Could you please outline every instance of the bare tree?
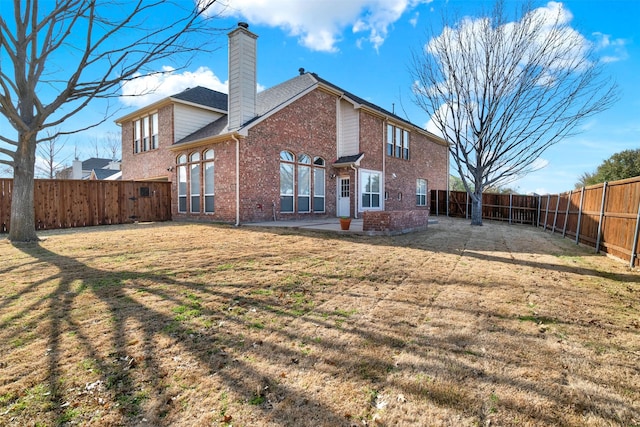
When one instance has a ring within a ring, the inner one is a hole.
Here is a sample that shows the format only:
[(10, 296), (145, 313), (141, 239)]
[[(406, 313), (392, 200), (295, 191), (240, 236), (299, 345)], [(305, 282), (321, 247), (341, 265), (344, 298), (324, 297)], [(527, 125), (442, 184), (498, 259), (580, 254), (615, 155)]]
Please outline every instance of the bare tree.
[(98, 137), (99, 136), (94, 136), (89, 139), (89, 144), (91, 151), (91, 156), (97, 158), (102, 158), (101, 154), (102, 148), (101, 143)]
[(35, 168), (38, 175), (49, 179), (53, 179), (59, 171), (65, 168), (64, 163), (68, 158), (60, 158), (60, 156), (63, 151), (65, 144), (64, 142), (60, 143), (59, 140), (59, 135), (51, 137), (52, 134), (56, 134), (56, 131), (47, 131), (48, 138), (37, 146), (37, 157), (41, 159), (41, 164), (36, 164)]
[(103, 144), (112, 161), (120, 160), (121, 156), (122, 143), (119, 133), (111, 131), (104, 134), (103, 139)]
[(424, 48), (414, 53), (411, 71), (414, 82), (414, 100), (431, 118), (431, 122), (448, 142), (457, 172), (472, 200), (472, 225), (482, 225), (482, 193), (485, 188), (504, 185), (536, 169), (537, 159), (549, 147), (576, 133), (577, 127), (584, 119), (608, 108), (617, 98), (617, 86), (603, 75), (602, 64), (595, 59), (594, 51), (583, 37), (568, 25), (568, 16), (559, 3), (550, 3), (546, 8), (532, 9), (529, 3), (524, 5), (513, 22), (507, 22), (503, 1), (498, 1), (491, 13), (476, 19), (465, 18), (450, 26), (445, 16), (442, 34), (433, 33)]
[(0, 165), (0, 178), (8, 178), (12, 176), (13, 175), (13, 171), (11, 167), (6, 165)]
[[(219, 30), (213, 29), (203, 15), (215, 0), (183, 1), (147, 0), (58, 0), (54, 2), (34, 0), (3, 1), (0, 19), (0, 48), (3, 56), (0, 71), (0, 114), (6, 118), (15, 131), (15, 136), (0, 135), (0, 163), (13, 168), (14, 183), (12, 195), (10, 241), (37, 241), (34, 218), (34, 172), (37, 144), (57, 136), (77, 132), (95, 126), (100, 123), (85, 123), (74, 129), (66, 129), (69, 119), (81, 111), (93, 100), (100, 98), (114, 98), (118, 96), (121, 83), (151, 73), (160, 68), (158, 61), (172, 58), (181, 69), (197, 51), (209, 50)], [(42, 131), (58, 127), (64, 129), (43, 137)], [(107, 120), (114, 112), (107, 110), (101, 123)], [(212, 33), (196, 39), (191, 36), (205, 32)]]

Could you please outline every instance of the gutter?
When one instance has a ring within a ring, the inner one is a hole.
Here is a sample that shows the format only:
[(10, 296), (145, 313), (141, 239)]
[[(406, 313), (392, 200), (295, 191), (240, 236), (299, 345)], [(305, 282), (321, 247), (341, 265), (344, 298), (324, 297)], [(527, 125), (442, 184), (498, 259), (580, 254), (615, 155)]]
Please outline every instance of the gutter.
[(358, 189), (358, 171), (357, 167), (353, 164), (349, 165), (354, 171), (354, 182), (355, 180), (354, 187), (354, 219), (358, 219), (359, 194)]
[(240, 225), (240, 186), (239, 179), (240, 175), (239, 168), (239, 140), (235, 134), (231, 134), (231, 138), (235, 141), (236, 145), (236, 186), (236, 220), (235, 225), (236, 227)]

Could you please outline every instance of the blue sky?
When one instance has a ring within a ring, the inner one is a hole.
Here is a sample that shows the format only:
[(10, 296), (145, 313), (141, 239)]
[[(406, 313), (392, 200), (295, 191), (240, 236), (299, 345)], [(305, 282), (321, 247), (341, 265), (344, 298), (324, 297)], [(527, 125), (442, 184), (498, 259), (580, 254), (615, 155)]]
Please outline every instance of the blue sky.
[[(407, 118), (417, 125), (425, 126), (430, 118), (412, 102), (410, 87), (412, 82), (408, 70), (411, 52), (427, 41), (427, 30), (432, 26), (439, 35), (444, 8), (460, 16), (473, 16), (492, 6), (492, 2), (464, 0), (306, 0), (224, 0), (228, 4), (223, 17), (213, 22), (218, 27), (233, 27), (240, 20), (248, 22), (252, 31), (258, 35), (258, 85), (263, 88), (272, 86), (295, 76), (302, 67), (367, 100)], [(640, 148), (640, 86), (637, 82), (640, 61), (640, 0), (567, 0), (561, 4), (572, 16), (570, 25), (598, 48), (598, 53), (605, 62), (605, 69), (619, 84), (621, 98), (611, 109), (587, 120), (582, 126), (582, 133), (561, 142), (541, 155), (546, 167), (512, 184), (520, 192), (553, 193), (571, 190), (582, 173), (595, 170), (602, 161), (622, 150)], [(221, 48), (211, 53), (195, 57), (186, 70), (177, 71), (156, 79), (153, 83), (159, 91), (151, 97), (134, 98), (135, 104), (130, 104), (131, 98), (121, 98), (119, 116), (126, 114), (145, 104), (199, 84), (226, 93), (227, 69), (226, 37), (214, 42)], [(120, 129), (110, 121), (94, 129), (68, 138), (65, 148), (72, 153), (76, 145), (82, 159), (94, 154), (86, 141)], [(87, 122), (100, 115), (103, 106), (97, 101), (75, 120)], [(137, 85), (148, 87), (149, 82), (141, 81), (122, 89), (127, 92), (137, 89)], [(518, 2), (507, 0), (507, 10), (517, 7)], [(549, 7), (548, 2), (537, 2), (535, 7)]]

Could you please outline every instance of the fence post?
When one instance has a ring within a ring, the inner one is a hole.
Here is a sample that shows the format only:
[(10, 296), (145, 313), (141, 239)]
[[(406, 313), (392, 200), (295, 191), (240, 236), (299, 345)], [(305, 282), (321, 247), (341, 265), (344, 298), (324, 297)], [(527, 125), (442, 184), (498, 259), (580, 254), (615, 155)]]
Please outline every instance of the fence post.
[(638, 242), (639, 235), (640, 229), (640, 205), (639, 203), (635, 231), (633, 245), (631, 249), (631, 253), (630, 268), (634, 268), (635, 260), (637, 256), (636, 249)]
[(511, 226), (512, 222), (512, 209), (513, 205), (512, 198), (513, 194), (511, 193), (509, 194), (510, 198), (509, 215), (509, 223)]
[(541, 195), (538, 195), (538, 199), (537, 216), (537, 223), (536, 225), (538, 229), (540, 225), (541, 203)]
[(436, 191), (436, 216), (439, 216), (439, 194), (437, 188)]
[(555, 232), (556, 225), (557, 221), (557, 217), (559, 208), (560, 198), (560, 193), (557, 194), (557, 199), (556, 206), (554, 214), (554, 219), (552, 229), (552, 234), (556, 233)]
[(601, 240), (601, 236), (602, 224), (604, 216), (605, 210), (605, 201), (607, 185), (607, 184), (606, 180), (603, 184), (603, 191), (599, 221), (598, 225), (597, 238), (596, 244), (595, 253), (599, 253), (599, 248)]
[(468, 219), (469, 197), (469, 192), (467, 192), (466, 195), (465, 212), (465, 219)]
[(547, 197), (547, 201), (545, 211), (545, 217), (543, 229), (546, 231), (547, 224), (547, 220), (549, 208), (550, 198), (550, 194), (548, 194)]
[(450, 191), (448, 187), (446, 191), (447, 192), (446, 203), (446, 216), (449, 217), (450, 213), (449, 209), (450, 199)]
[(576, 245), (579, 244), (580, 229), (581, 225), (581, 220), (583, 204), (585, 191), (585, 187), (582, 187), (581, 191), (581, 195), (579, 208), (577, 225), (576, 232), (576, 242), (575, 240)]
[(570, 205), (572, 193), (572, 190), (570, 190), (568, 197), (567, 204), (567, 208), (566, 208), (564, 225), (563, 230), (563, 235), (562, 233), (563, 239), (566, 235), (566, 231), (568, 219)]

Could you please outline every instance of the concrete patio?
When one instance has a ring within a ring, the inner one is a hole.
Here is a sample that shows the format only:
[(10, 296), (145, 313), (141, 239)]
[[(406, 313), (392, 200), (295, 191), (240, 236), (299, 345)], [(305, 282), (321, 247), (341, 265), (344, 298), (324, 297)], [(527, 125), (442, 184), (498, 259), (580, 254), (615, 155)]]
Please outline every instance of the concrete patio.
[(296, 229), (302, 229), (326, 231), (353, 234), (363, 234), (363, 219), (352, 219), (349, 230), (341, 230), (339, 218), (327, 218), (325, 219), (293, 220), (268, 221), (264, 222), (248, 223), (242, 224), (242, 226), (251, 227), (284, 227)]
[[(381, 233), (363, 232), (363, 219), (352, 219), (349, 230), (341, 230), (339, 218), (326, 218), (324, 219), (292, 220), (284, 220), (270, 221), (251, 223), (245, 223), (241, 225), (244, 227), (283, 227), (297, 229), (324, 231), (347, 234), (373, 235), (386, 233)], [(439, 221), (435, 218), (429, 218), (428, 222), (429, 226), (436, 225)]]

